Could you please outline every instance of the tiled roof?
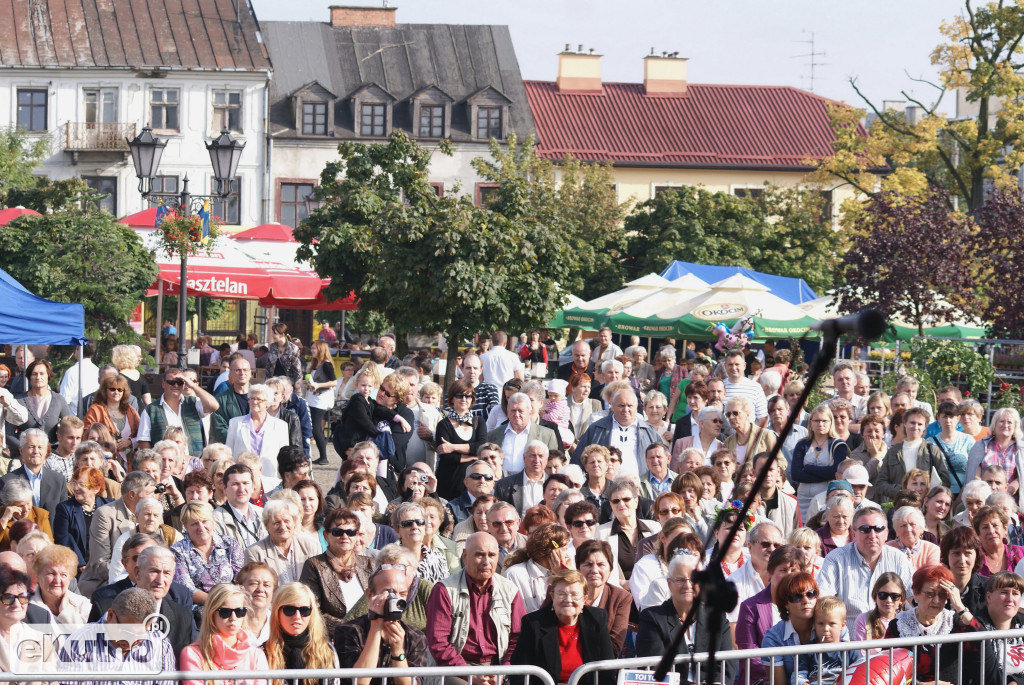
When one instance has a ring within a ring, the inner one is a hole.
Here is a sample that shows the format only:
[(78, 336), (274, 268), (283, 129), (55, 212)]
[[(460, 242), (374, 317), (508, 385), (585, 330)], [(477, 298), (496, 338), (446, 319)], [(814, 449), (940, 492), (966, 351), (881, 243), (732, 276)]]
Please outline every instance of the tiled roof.
[(268, 70), (271, 66), (259, 33), (259, 25), (247, 1), (239, 0), (0, 0), (0, 67), (125, 68)]
[(809, 170), (806, 160), (831, 154), (834, 135), (829, 125), (828, 100), (796, 88), (777, 86), (746, 86), (689, 84), (684, 95), (645, 95), (642, 83), (604, 83), (601, 94), (558, 92), (554, 82), (524, 81), (537, 131), (539, 154), (557, 161), (569, 154), (583, 161), (608, 161), (621, 166), (665, 166), (691, 168)]

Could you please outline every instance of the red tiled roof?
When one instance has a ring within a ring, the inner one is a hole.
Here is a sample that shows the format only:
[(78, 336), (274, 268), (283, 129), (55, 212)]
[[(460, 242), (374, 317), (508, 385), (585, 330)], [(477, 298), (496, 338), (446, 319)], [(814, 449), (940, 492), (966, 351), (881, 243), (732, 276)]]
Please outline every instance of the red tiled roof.
[(795, 88), (780, 86), (746, 86), (689, 84), (686, 93), (679, 96), (645, 96), (642, 84), (604, 82), (602, 94), (559, 93), (554, 82), (524, 81), (537, 131), (539, 155), (558, 161), (567, 154), (584, 161), (610, 161), (619, 166), (666, 166), (696, 168), (743, 168), (808, 170), (805, 160), (832, 154), (833, 132), (829, 126), (828, 99)]

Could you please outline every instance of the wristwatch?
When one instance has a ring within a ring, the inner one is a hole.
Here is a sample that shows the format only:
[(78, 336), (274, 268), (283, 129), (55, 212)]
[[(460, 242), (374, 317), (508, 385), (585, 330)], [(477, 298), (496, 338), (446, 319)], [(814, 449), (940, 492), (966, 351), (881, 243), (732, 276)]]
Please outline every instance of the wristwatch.
[(395, 656), (392, 657), (392, 660), (395, 661), (402, 662), (406, 661), (407, 657), (405, 653), (403, 652), (402, 654)]

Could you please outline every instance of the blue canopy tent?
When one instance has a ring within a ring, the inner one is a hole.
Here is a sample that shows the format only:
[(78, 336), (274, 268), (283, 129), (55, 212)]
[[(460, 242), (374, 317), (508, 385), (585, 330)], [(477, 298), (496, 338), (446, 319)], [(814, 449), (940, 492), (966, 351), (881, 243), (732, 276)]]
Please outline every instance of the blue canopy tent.
[(799, 305), (817, 298), (816, 294), (803, 279), (767, 274), (741, 267), (708, 265), (677, 261), (673, 261), (659, 275), (670, 281), (677, 279), (687, 274), (691, 274), (709, 283), (715, 283), (737, 274), (741, 274), (769, 288), (773, 294), (795, 305)]

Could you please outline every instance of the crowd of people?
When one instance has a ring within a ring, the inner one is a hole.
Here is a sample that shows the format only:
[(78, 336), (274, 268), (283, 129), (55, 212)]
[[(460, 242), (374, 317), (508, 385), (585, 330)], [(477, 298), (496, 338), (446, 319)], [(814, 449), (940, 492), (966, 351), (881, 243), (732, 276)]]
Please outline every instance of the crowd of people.
[[(156, 395), (138, 372), (142, 351), (127, 345), (114, 348), (109, 365), (96, 366), (90, 347), (59, 384), (49, 363), (18, 347), (17, 375), (0, 364), (0, 419), (5, 426), (0, 494), (0, 672), (29, 667), (15, 645), (43, 628), (62, 638), (37, 655), (42, 667), (72, 672), (98, 664), (130, 668), (133, 656), (158, 654), (165, 670), (202, 671), (521, 664), (541, 666), (559, 683), (586, 662), (662, 654), (701, 595), (696, 575), (715, 554), (740, 598), (735, 609), (717, 618), (704, 605), (683, 637), (683, 652), (771, 647), (884, 639), (1022, 627), (1024, 528), (1019, 512), (1024, 445), (1018, 412), (999, 408), (985, 427), (982, 406), (950, 385), (925, 399), (915, 378), (903, 377), (890, 396), (850, 361), (831, 369), (831, 398), (814, 406), (796, 407), (805, 386), (788, 349), (729, 350), (717, 360), (666, 344), (652, 356), (636, 343), (621, 349), (604, 328), (593, 341), (577, 341), (563, 366), (537, 331), (514, 343), (500, 330), (477, 347), (448, 356), (459, 372), (446, 391), (435, 382), (431, 354), (396, 357), (393, 337), (383, 336), (362, 365), (346, 361), (338, 374), (325, 336), (310, 345), (308, 361), (279, 323), (264, 383), (253, 383), (253, 362), (239, 349), (222, 358), (224, 373), (204, 389), (193, 371), (164, 366)], [(722, 663), (713, 675), (688, 667), (685, 680), (715, 682), (840, 683), (846, 668), (872, 656), (837, 647), (821, 657), (781, 657)], [(916, 678), (969, 684), (1013, 683), (1021, 672), (1003, 642), (971, 641), (917, 651)], [(138, 626), (135, 638), (116, 649), (75, 637), (116, 625)], [(334, 416), (330, 439), (340, 460), (334, 485), (326, 491), (312, 478), (312, 464), (329, 464), (325, 424)], [(800, 413), (796, 431), (779, 435), (791, 410)], [(755, 475), (767, 465), (767, 478), (755, 492)], [(751, 499), (751, 513), (740, 521), (741, 502)]]

